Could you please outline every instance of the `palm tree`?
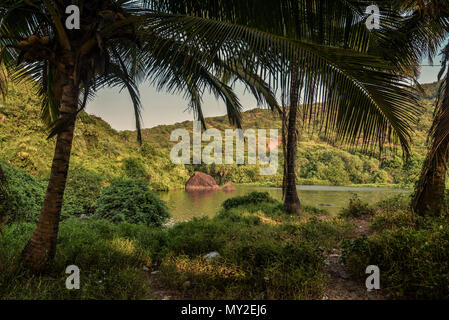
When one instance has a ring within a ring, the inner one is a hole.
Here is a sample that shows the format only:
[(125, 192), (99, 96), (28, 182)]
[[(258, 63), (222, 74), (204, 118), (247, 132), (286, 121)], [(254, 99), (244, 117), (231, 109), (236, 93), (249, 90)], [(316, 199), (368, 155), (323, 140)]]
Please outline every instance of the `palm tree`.
[(415, 212), (420, 215), (424, 215), (439, 216), (447, 207), (444, 201), (444, 197), (446, 186), (447, 166), (449, 158), (449, 76), (448, 68), (449, 64), (449, 44), (443, 49), (442, 56), (442, 67), (438, 77), (438, 81), (442, 80), (439, 89), (434, 118), (429, 137), (431, 141), (429, 150), (423, 165), (421, 175), (416, 188), (412, 205)]
[[(447, 171), (449, 139), (447, 130), (448, 126), (449, 93), (447, 85), (448, 79), (447, 69), (449, 49), (447, 43), (442, 52), (442, 67), (438, 77), (438, 81), (442, 80), (435, 109), (433, 123), (429, 133), (430, 146), (416, 187), (412, 203), (413, 211), (420, 215), (431, 215), (436, 216), (440, 215), (445, 207), (444, 198)], [(393, 42), (406, 40), (404, 44), (413, 46), (417, 56), (421, 59), (427, 55), (431, 62), (438, 49), (447, 39), (449, 32), (449, 3), (444, 0), (436, 0), (428, 1), (416, 0), (398, 1), (404, 11), (408, 12), (408, 20), (402, 25), (403, 34), (406, 35), (405, 39), (394, 38)]]
[[(118, 86), (127, 89), (133, 104), (139, 141), (141, 140), (140, 129), (140, 115), (141, 105), (137, 86), (140, 79), (147, 79), (157, 86), (173, 92), (184, 92), (197, 116), (204, 123), (201, 105), (201, 94), (206, 88), (225, 102), (230, 122), (240, 126), (240, 104), (232, 89), (218, 78), (217, 74), (234, 70), (239, 65), (226, 63), (212, 51), (206, 52), (177, 36), (166, 36), (165, 31), (152, 28), (151, 20), (156, 14), (144, 16), (145, 10), (140, 1), (79, 1), (82, 25), (80, 30), (69, 31), (64, 28), (62, 13), (71, 1), (22, 1), (18, 0), (0, 4), (0, 10), (3, 14), (0, 27), (0, 61), (9, 73), (9, 78), (17, 81), (30, 78), (34, 80), (42, 100), (42, 117), (50, 130), (49, 138), (56, 135), (56, 144), (49, 182), (37, 227), (23, 252), (25, 261), (34, 269), (43, 270), (55, 254), (60, 215), (69, 163), (76, 117), (79, 112), (84, 109), (88, 100), (100, 89), (106, 86)], [(236, 72), (237, 78), (253, 90), (259, 102), (275, 105), (275, 99), (266, 85), (254, 74)], [(0, 83), (1, 92), (6, 93), (6, 76)]]
[[(378, 3), (382, 14), (382, 27), (380, 31), (368, 32), (364, 25), (363, 12), (370, 3), (366, 1), (356, 1), (350, 2), (343, 0), (339, 1), (304, 1), (303, 23), (299, 25), (289, 24), (283, 27), (285, 31), (290, 29), (291, 37), (296, 37), (300, 39), (310, 38), (322, 44), (328, 44), (380, 56), (393, 66), (392, 72), (415, 81), (419, 72), (419, 63), (424, 55), (433, 56), (447, 33), (447, 3), (439, 0), (427, 2), (419, 0), (415, 1), (392, 0)], [(300, 211), (300, 205), (296, 189), (296, 159), (298, 134), (297, 125), (297, 119), (298, 91), (309, 90), (304, 99), (306, 104), (304, 113), (311, 116), (319, 110), (312, 111), (310, 108), (315, 100), (308, 100), (308, 96), (315, 94), (315, 78), (296, 80), (297, 70), (295, 66), (291, 69), (290, 106), (287, 114), (285, 108), (281, 112), (283, 120), (284, 166), (284, 178), (283, 189), (285, 197), (284, 207), (287, 212), (292, 213)], [(347, 130), (359, 125), (358, 121), (354, 119), (345, 123)], [(438, 196), (441, 200), (444, 190), (444, 180), (443, 187), (433, 186), (440, 189)], [(416, 116), (418, 108), (407, 114)], [(345, 135), (346, 131), (337, 131), (337, 136)], [(383, 138), (378, 136), (376, 140), (383, 144)], [(423, 203), (422, 198), (416, 203)], [(329, 114), (324, 112), (325, 116), (329, 118)], [(446, 177), (445, 171), (441, 176)], [(358, 107), (354, 105), (349, 107)]]
[[(0, 46), (1, 58), (12, 80), (34, 79), (43, 101), (43, 119), (50, 128), (50, 137), (56, 136), (56, 144), (49, 182), (38, 224), (24, 251), (24, 259), (36, 270), (43, 270), (55, 255), (61, 208), (69, 163), (76, 117), (96, 91), (106, 86), (119, 86), (128, 89), (132, 100), (138, 132), (140, 128), (140, 103), (137, 84), (146, 79), (159, 88), (175, 92), (184, 92), (197, 116), (204, 123), (201, 104), (201, 94), (206, 88), (225, 101), (229, 118), (233, 124), (240, 126), (240, 105), (231, 88), (223, 82), (220, 76), (231, 73), (246, 85), (255, 95), (259, 102), (277, 108), (276, 100), (266, 83), (287, 93), (289, 86), (284, 78), (298, 61), (298, 79), (305, 84), (305, 101), (323, 101), (320, 111), (326, 116), (325, 127), (340, 133), (343, 140), (356, 141), (362, 133), (364, 144), (381, 143), (379, 137), (398, 139), (405, 150), (408, 146), (408, 130), (412, 117), (409, 110), (414, 110), (414, 101), (400, 77), (392, 73), (390, 64), (379, 57), (322, 43), (316, 43), (279, 33), (283, 26), (299, 18), (290, 12), (297, 13), (304, 1), (270, 1), (268, 7), (261, 10), (259, 1), (252, 0), (242, 1), (101, 0), (77, 1), (81, 14), (81, 30), (68, 30), (64, 28), (63, 13), (72, 0), (10, 0), (1, 2)], [(309, 102), (310, 110), (316, 105)]]

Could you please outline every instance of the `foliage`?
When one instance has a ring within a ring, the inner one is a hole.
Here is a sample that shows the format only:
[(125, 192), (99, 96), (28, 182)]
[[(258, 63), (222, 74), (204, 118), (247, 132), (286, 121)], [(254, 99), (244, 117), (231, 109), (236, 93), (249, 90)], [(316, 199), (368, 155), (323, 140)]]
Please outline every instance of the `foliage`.
[(8, 216), (8, 221), (37, 221), (43, 199), (46, 186), (46, 183), (30, 175), (25, 170), (19, 170), (3, 162), (1, 164), (8, 184), (7, 195), (7, 199), (8, 201), (1, 206), (2, 212), (0, 215)]
[(127, 222), (137, 224), (143, 224), (149, 226), (160, 226), (165, 223), (169, 216), (165, 203), (157, 197), (154, 193), (149, 190), (147, 183), (143, 180), (117, 179), (112, 181), (111, 185), (104, 188), (97, 203), (97, 208), (95, 214), (98, 218), (106, 219), (115, 223)]
[(340, 215), (343, 217), (359, 218), (372, 215), (375, 213), (375, 210), (368, 205), (367, 203), (363, 203), (357, 196), (356, 194), (352, 194), (354, 195), (350, 198), (348, 207), (341, 210)]
[[(166, 190), (183, 187), (193, 170), (199, 170), (211, 175), (220, 183), (231, 181), (238, 183), (254, 183), (276, 185), (282, 185), (282, 153), (281, 153), (278, 173), (274, 176), (259, 176), (259, 165), (214, 165), (197, 167), (172, 164), (168, 155), (173, 144), (169, 139), (171, 132), (180, 127), (192, 132), (192, 122), (187, 121), (173, 125), (166, 125), (142, 130), (143, 145), (139, 147), (135, 131), (118, 132), (100, 118), (80, 112), (75, 132), (74, 147), (71, 158), (71, 167), (81, 167), (90, 172), (99, 174), (106, 183), (122, 175), (126, 163), (131, 159), (140, 163), (141, 174), (145, 171), (146, 175), (138, 178), (148, 177), (151, 190)], [(342, 185), (347, 184), (401, 184), (411, 188), (418, 177), (426, 149), (426, 133), (431, 125), (432, 113), (431, 99), (438, 87), (437, 83), (423, 85), (427, 95), (423, 98), (425, 106), (425, 113), (415, 127), (413, 151), (407, 161), (395, 155), (386, 153), (384, 159), (370, 158), (344, 145), (338, 146), (317, 134), (304, 134), (298, 145), (298, 181), (302, 184)], [(51, 160), (55, 142), (46, 139), (47, 134), (39, 119), (40, 109), (38, 97), (34, 94), (32, 84), (24, 82), (19, 84), (11, 83), (8, 87), (8, 99), (0, 102), (0, 158), (19, 168), (25, 169), (34, 176), (47, 179), (49, 173)], [(246, 128), (267, 128), (280, 129), (280, 119), (267, 110), (255, 109), (242, 113), (242, 120)], [(222, 131), (230, 127), (226, 116), (207, 118), (208, 125)], [(17, 126), (22, 127), (19, 132)]]
[(387, 229), (394, 230), (392, 229), (407, 228), (411, 228), (411, 229), (415, 228), (417, 224), (417, 220), (415, 216), (411, 211), (396, 210), (392, 212), (379, 214), (374, 217), (371, 223), (371, 230), (376, 232), (380, 232)]
[[(51, 299), (143, 299), (148, 298), (149, 291), (142, 265), (148, 264), (149, 259), (147, 253), (140, 249), (134, 239), (124, 238), (122, 229), (131, 227), (125, 224), (117, 225), (104, 221), (84, 221), (72, 218), (61, 222), (60, 227), (58, 249), (53, 266), (48, 273), (39, 275), (33, 274), (23, 266), (20, 257), (23, 249), (30, 237), (35, 227), (35, 223), (15, 223), (8, 226), (5, 230), (5, 237), (0, 242), (0, 299), (30, 299), (34, 300)], [(65, 286), (66, 275), (65, 268), (72, 264), (77, 265), (81, 271), (81, 277), (80, 290), (67, 290)], [(131, 226), (136, 230), (146, 231), (146, 227)]]
[(222, 206), (226, 210), (237, 207), (242, 205), (255, 204), (268, 203), (272, 203), (276, 201), (275, 199), (271, 198), (271, 197), (268, 192), (252, 192), (248, 194), (243, 196), (242, 196), (230, 198), (223, 202)]
[[(135, 138), (130, 141), (124, 135), (111, 128), (109, 124), (97, 117), (80, 112), (75, 131), (74, 143), (75, 147), (71, 155), (71, 169), (82, 168), (90, 173), (101, 176), (104, 184), (123, 174), (122, 168), (127, 159), (138, 159), (151, 177), (150, 185), (153, 190), (167, 190), (181, 187), (189, 177), (184, 165), (173, 165), (170, 160), (168, 151), (154, 148), (145, 143), (140, 147)], [(9, 84), (8, 89), (8, 97), (6, 101), (0, 101), (0, 158), (6, 161), (15, 167), (27, 170), (31, 175), (44, 179), (48, 179), (54, 145), (54, 140), (47, 140), (47, 133), (39, 119), (40, 109), (38, 97), (34, 94), (32, 84), (28, 82), (17, 84)], [(22, 130), (16, 130), (19, 125)]]
[[(382, 293), (387, 297), (397, 299), (449, 299), (449, 276), (447, 272), (449, 265), (449, 222), (446, 217), (419, 217), (412, 212), (410, 206), (410, 197), (399, 195), (380, 202), (370, 207), (361, 206), (352, 208), (353, 216), (368, 218), (370, 230), (368, 234), (354, 239), (346, 238), (341, 245), (343, 249), (341, 260), (353, 275), (361, 279), (366, 279), (365, 269), (369, 265), (375, 265), (380, 268)], [(374, 214), (367, 216), (363, 214), (367, 209)], [(360, 209), (360, 213), (353, 212)]]
[(65, 192), (63, 206), (63, 216), (79, 215), (82, 214), (90, 215), (94, 214), (96, 207), (96, 202), (101, 193), (103, 187), (104, 179), (98, 174), (96, 172), (79, 167), (71, 167), (69, 170)]
[(449, 275), (447, 271), (449, 267), (449, 230), (447, 222), (435, 228), (418, 230), (403, 227), (392, 230), (385, 230), (380, 233), (368, 238), (364, 237), (351, 241), (344, 242), (342, 259), (348, 268), (359, 277), (366, 277), (365, 268), (369, 265), (377, 265), (381, 271), (381, 280), (383, 289), (391, 298), (432, 299), (449, 299)]
[(148, 174), (145, 168), (138, 158), (128, 158), (124, 160), (122, 165), (125, 176), (131, 179), (144, 179), (146, 178)]

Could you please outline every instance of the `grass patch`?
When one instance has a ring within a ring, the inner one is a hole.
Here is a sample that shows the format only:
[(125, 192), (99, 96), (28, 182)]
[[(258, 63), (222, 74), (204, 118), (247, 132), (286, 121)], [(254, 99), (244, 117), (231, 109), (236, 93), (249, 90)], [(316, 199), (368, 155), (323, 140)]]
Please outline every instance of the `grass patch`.
[[(142, 227), (122, 224), (117, 226), (105, 221), (84, 221), (72, 218), (61, 222), (58, 249), (53, 266), (46, 274), (40, 275), (32, 274), (21, 265), (20, 253), (31, 235), (35, 225), (31, 223), (16, 223), (9, 226), (5, 229), (5, 236), (0, 245), (0, 299), (6, 299), (142, 299), (148, 297), (148, 286), (142, 266), (150, 261), (148, 254), (142, 250), (133, 238), (124, 238), (124, 230), (131, 228), (138, 232), (145, 232)], [(81, 290), (68, 290), (65, 286), (66, 277), (65, 268), (72, 264), (77, 265), (80, 269)]]
[[(176, 224), (171, 228), (153, 227), (123, 223), (116, 224), (104, 220), (71, 218), (61, 221), (57, 253), (53, 267), (47, 274), (37, 276), (30, 273), (20, 265), (20, 254), (35, 226), (31, 223), (19, 222), (7, 226), (5, 237), (0, 246), (0, 299), (142, 299), (154, 297), (153, 286), (176, 292), (178, 296), (196, 299), (315, 299), (321, 297), (328, 277), (323, 260), (323, 251), (337, 244), (351, 232), (351, 225), (340, 219), (320, 221), (316, 218), (302, 218), (279, 214), (279, 202), (270, 200), (267, 202), (240, 204), (227, 210), (223, 209), (216, 217), (198, 219)], [(65, 268), (73, 263), (81, 269), (81, 290), (67, 290), (65, 286)], [(211, 261), (206, 260), (205, 255), (212, 251), (218, 251), (221, 258)], [(150, 271), (159, 270), (158, 276), (151, 276), (143, 270), (145, 265)], [(268, 223), (262, 219), (269, 219), (277, 223)]]

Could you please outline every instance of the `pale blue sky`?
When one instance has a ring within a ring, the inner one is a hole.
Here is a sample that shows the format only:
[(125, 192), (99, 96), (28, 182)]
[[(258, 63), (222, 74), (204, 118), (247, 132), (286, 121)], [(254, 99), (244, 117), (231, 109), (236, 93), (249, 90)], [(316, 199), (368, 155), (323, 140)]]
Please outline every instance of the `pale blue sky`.
[[(162, 92), (158, 92), (149, 85), (142, 84), (140, 87), (141, 97), (143, 107), (142, 116), (144, 128), (148, 128), (163, 124), (171, 124), (188, 120), (194, 120), (194, 114), (186, 110), (188, 102), (178, 95), (173, 95)], [(114, 128), (118, 130), (135, 130), (135, 122), (132, 107), (127, 91), (125, 89), (120, 93), (118, 89), (103, 89), (94, 100), (89, 103), (87, 107), (87, 112), (100, 117), (106, 121)], [(221, 101), (217, 101), (213, 96), (207, 94), (203, 98), (203, 110), (206, 117), (217, 116), (226, 114), (225, 106)], [(256, 102), (250, 93), (244, 93), (244, 89), (240, 87), (235, 90), (245, 111), (257, 107)], [(422, 83), (427, 83), (436, 81), (438, 72), (440, 68), (436, 66), (423, 66), (420, 81)], [(438, 58), (433, 62), (437, 65), (440, 62)]]

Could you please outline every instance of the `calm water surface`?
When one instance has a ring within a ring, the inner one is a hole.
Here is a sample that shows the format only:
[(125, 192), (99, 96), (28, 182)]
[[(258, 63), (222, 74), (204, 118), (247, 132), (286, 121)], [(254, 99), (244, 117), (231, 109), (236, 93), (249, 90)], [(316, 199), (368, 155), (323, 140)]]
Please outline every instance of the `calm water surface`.
[[(187, 192), (183, 190), (178, 190), (159, 193), (160, 198), (166, 202), (175, 221), (184, 221), (196, 217), (208, 216), (213, 217), (221, 208), (222, 202), (229, 198), (244, 195), (253, 191), (267, 192), (275, 199), (282, 200), (282, 190), (279, 188), (263, 187), (245, 186), (236, 186), (236, 190), (232, 192), (216, 191)], [(402, 193), (410, 193), (408, 190), (380, 188), (348, 187), (325, 186), (297, 186), (300, 201), (304, 204), (314, 206), (328, 210), (332, 214), (337, 214), (341, 208), (347, 206), (349, 200), (354, 192), (363, 201), (372, 204), (392, 196)]]

